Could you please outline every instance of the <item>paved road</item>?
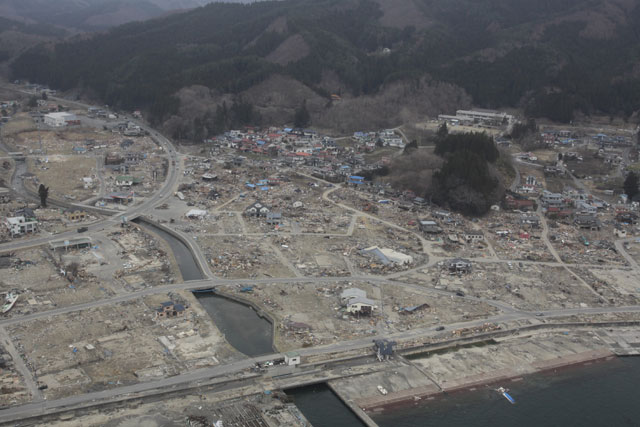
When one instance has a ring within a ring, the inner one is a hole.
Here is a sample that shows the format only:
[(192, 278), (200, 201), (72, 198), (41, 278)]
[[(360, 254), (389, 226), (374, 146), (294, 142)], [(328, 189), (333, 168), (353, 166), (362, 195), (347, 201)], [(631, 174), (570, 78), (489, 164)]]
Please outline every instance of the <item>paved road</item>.
[[(30, 416), (43, 415), (53, 410), (81, 404), (88, 405), (95, 402), (96, 405), (112, 399), (134, 395), (139, 393), (156, 391), (160, 393), (173, 386), (202, 382), (215, 377), (226, 376), (244, 371), (254, 366), (256, 362), (262, 362), (283, 357), (282, 354), (277, 353), (254, 358), (250, 358), (210, 368), (201, 369), (172, 377), (125, 386), (102, 391), (83, 394), (52, 401), (36, 402), (6, 409), (0, 411), (0, 422), (7, 422)], [(298, 351), (304, 356), (310, 356), (347, 351), (371, 347), (373, 340), (377, 338), (386, 338), (396, 340), (405, 340), (431, 338), (442, 333), (436, 331), (432, 328), (421, 328), (408, 331), (352, 340), (324, 346), (302, 349)], [(578, 314), (590, 314), (632, 312), (640, 312), (640, 306), (628, 307), (595, 308), (589, 309), (566, 309), (540, 312), (538, 319), (549, 319)], [(469, 328), (479, 326), (487, 322), (498, 323), (521, 320), (526, 320), (531, 314), (508, 313), (489, 318), (447, 325), (447, 331), (463, 328)]]
[(0, 327), (0, 339), (4, 348), (10, 355), (19, 374), (23, 377), (27, 388), (33, 397), (33, 401), (37, 402), (43, 400), (42, 394), (33, 378), (31, 373), (25, 364), (20, 354), (15, 347), (6, 330)]
[[(192, 237), (174, 230), (187, 243), (208, 278), (203, 280), (154, 287), (111, 298), (68, 307), (64, 307), (24, 316), (0, 320), (0, 338), (8, 339), (2, 328), (15, 324), (62, 314), (116, 303), (154, 294), (183, 289), (200, 289), (222, 285), (231, 285), (287, 283), (304, 283), (315, 284), (345, 280), (354, 281), (367, 281), (377, 285), (409, 287), (437, 295), (486, 303), (499, 309), (501, 313), (492, 317), (447, 325), (449, 329), (477, 326), (487, 322), (504, 322), (536, 318), (540, 320), (577, 314), (640, 312), (640, 306), (583, 308), (541, 311), (537, 314), (516, 309), (502, 302), (467, 296), (458, 297), (451, 291), (440, 290), (398, 281), (402, 276), (412, 273), (406, 271), (385, 277), (361, 275), (342, 277), (302, 277), (231, 280), (216, 278), (210, 272), (206, 258)], [(278, 355), (269, 355), (254, 359), (248, 359), (159, 380), (66, 398), (50, 402), (42, 401), (0, 411), (0, 420), (17, 419), (21, 416), (43, 414), (52, 409), (73, 405), (90, 403), (96, 400), (109, 399), (134, 393), (164, 389), (176, 385), (192, 383), (208, 378), (227, 375), (245, 370), (257, 361), (263, 361), (278, 357)], [(161, 189), (143, 203), (90, 225), (89, 231), (97, 231), (118, 224), (122, 215), (132, 218), (139, 215), (143, 215), (172, 194), (179, 176), (179, 163), (176, 152), (169, 140), (143, 124), (137, 123), (144, 129), (166, 150), (170, 162), (168, 175)], [(441, 259), (431, 255), (431, 244), (420, 235), (393, 223), (329, 199), (327, 195), (341, 187), (335, 186), (323, 193), (323, 198), (355, 214), (373, 219), (395, 229), (410, 233), (420, 240), (425, 254), (429, 255), (429, 262), (413, 270), (418, 270), (434, 264)], [(302, 355), (314, 355), (370, 347), (373, 336), (326, 346), (301, 349)], [(72, 231), (56, 235), (39, 237), (0, 245), (0, 251), (14, 250), (46, 243), (52, 240), (78, 235)], [(430, 337), (437, 334), (432, 328), (419, 328), (383, 336), (398, 340)], [(528, 264), (557, 265), (567, 268), (546, 238), (545, 242), (557, 261), (550, 263), (521, 262)], [(35, 386), (26, 367), (16, 364), (31, 389)], [(75, 101), (59, 100), (85, 109), (90, 106)], [(480, 262), (520, 262), (509, 260), (484, 260)], [(543, 235), (547, 235), (546, 220), (541, 216), (544, 228)], [(638, 264), (630, 262), (631, 267), (638, 269)], [(622, 254), (629, 260), (627, 253), (619, 249)], [(617, 241), (617, 247), (623, 243)], [(14, 359), (20, 359), (18, 354)]]
[[(135, 122), (143, 129), (149, 132), (150, 136), (155, 139), (167, 154), (169, 162), (168, 173), (164, 183), (159, 191), (139, 205), (136, 205), (124, 211), (115, 213), (111, 210), (104, 211), (111, 216), (103, 220), (98, 221), (88, 226), (89, 232), (102, 230), (108, 227), (116, 225), (120, 222), (122, 216), (132, 219), (147, 212), (167, 198), (172, 196), (174, 188), (177, 183), (179, 175), (178, 170), (179, 166), (178, 157), (174, 147), (171, 141), (155, 130), (143, 123), (128, 119)], [(78, 236), (74, 230), (62, 233), (52, 235), (21, 239), (0, 245), (0, 252), (14, 251), (19, 249), (28, 248), (45, 244), (53, 240), (59, 240)], [(50, 97), (54, 100), (63, 104), (67, 104), (82, 108), (89, 108), (90, 105), (85, 104), (60, 98)], [(18, 167), (24, 162), (16, 162), (16, 169), (18, 172)], [(21, 181), (13, 181), (16, 184), (22, 185)], [(24, 193), (24, 189), (19, 188), (16, 190)], [(6, 88), (13, 90), (17, 90), (13, 88)]]
[(542, 225), (542, 232), (541, 237), (544, 243), (549, 251), (559, 264), (564, 264), (560, 256), (555, 249), (551, 243), (548, 236), (549, 230), (548, 224), (545, 216), (542, 210), (540, 203), (538, 203), (537, 211), (536, 212), (540, 220), (540, 224)]
[(505, 312), (525, 313), (503, 302), (469, 296), (460, 297), (455, 295), (455, 291), (450, 291), (424, 287), (420, 285), (401, 282), (373, 276), (347, 276), (345, 277), (300, 277), (257, 279), (221, 279), (217, 278), (151, 287), (138, 291), (81, 304), (58, 308), (0, 320), (0, 327), (4, 327), (30, 321), (49, 317), (118, 303), (135, 299), (146, 296), (171, 292), (181, 290), (207, 289), (222, 285), (241, 285), (259, 284), (263, 285), (299, 283), (313, 284), (334, 283), (338, 281), (363, 281), (390, 286), (406, 287), (441, 296), (477, 302), (482, 302), (495, 307)]
[(630, 238), (615, 240), (615, 246), (617, 251), (622, 255), (632, 268), (636, 270), (636, 271), (640, 271), (640, 266), (636, 260), (627, 253), (624, 247), (624, 243), (636, 241), (639, 238), (635, 237)]

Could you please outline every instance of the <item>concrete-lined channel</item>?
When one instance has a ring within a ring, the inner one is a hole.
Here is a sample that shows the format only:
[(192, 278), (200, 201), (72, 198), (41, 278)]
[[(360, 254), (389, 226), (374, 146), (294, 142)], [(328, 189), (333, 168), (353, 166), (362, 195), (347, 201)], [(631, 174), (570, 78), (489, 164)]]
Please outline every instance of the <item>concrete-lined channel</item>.
[[(274, 353), (274, 326), (271, 318), (248, 302), (244, 302), (239, 298), (210, 289), (194, 291), (194, 295), (212, 319), (217, 328), (223, 333), (228, 343), (241, 353), (251, 357)], [(307, 418), (313, 419), (312, 424), (317, 427), (330, 426), (365, 425), (351, 409), (324, 383), (287, 390), (287, 394), (291, 395), (299, 408)], [(203, 280), (205, 276), (189, 246), (175, 235), (142, 218), (136, 218), (135, 223), (166, 241), (173, 253), (184, 280)]]
[(205, 276), (197, 262), (195, 257), (188, 245), (177, 237), (161, 228), (148, 221), (141, 216), (133, 220), (138, 225), (166, 241), (172, 251), (177, 263), (184, 281), (197, 280), (204, 280)]

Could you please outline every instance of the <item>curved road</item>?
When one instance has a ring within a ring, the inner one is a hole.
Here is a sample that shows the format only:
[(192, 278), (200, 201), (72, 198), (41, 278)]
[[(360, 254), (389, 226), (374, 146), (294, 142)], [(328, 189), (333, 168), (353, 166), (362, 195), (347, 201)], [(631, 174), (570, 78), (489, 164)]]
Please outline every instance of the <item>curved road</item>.
[[(412, 287), (436, 295), (486, 303), (500, 310), (500, 314), (486, 318), (447, 325), (447, 329), (478, 326), (488, 322), (498, 323), (522, 320), (542, 320), (581, 314), (624, 313), (640, 313), (640, 306), (614, 307), (577, 308), (554, 310), (542, 310), (535, 313), (519, 310), (503, 302), (468, 296), (458, 298), (453, 292), (398, 281), (405, 272), (385, 277), (361, 275), (342, 277), (302, 277), (231, 280), (216, 278), (210, 273), (207, 260), (193, 238), (171, 229), (185, 241), (209, 278), (204, 280), (153, 287), (123, 295), (68, 307), (64, 307), (23, 316), (0, 320), (0, 338), (8, 339), (4, 328), (18, 323), (125, 301), (148, 295), (183, 289), (200, 289), (223, 285), (286, 283), (319, 283), (349, 280), (360, 280), (383, 285)], [(256, 361), (265, 361), (281, 356), (275, 354), (257, 358), (244, 360), (199, 370), (168, 378), (50, 401), (35, 401), (29, 404), (0, 410), (0, 422), (18, 420), (22, 417), (42, 414), (72, 405), (92, 405), (95, 401), (126, 397), (131, 394), (156, 391), (161, 392), (168, 387), (188, 384), (243, 371), (254, 365)], [(132, 219), (145, 213), (172, 195), (179, 176), (179, 163), (177, 154), (171, 142), (158, 132), (141, 123), (136, 122), (144, 129), (162, 146), (168, 155), (169, 165), (167, 176), (159, 191), (141, 204), (124, 211), (113, 214), (109, 217), (88, 226), (89, 232), (101, 230), (118, 224), (122, 215)], [(431, 255), (431, 244), (420, 235), (396, 224), (331, 200), (327, 195), (341, 187), (335, 185), (323, 193), (323, 199), (359, 215), (371, 218), (395, 229), (410, 233), (420, 241), (424, 253), (429, 256), (429, 261), (419, 268), (433, 265), (440, 259)], [(299, 352), (304, 355), (322, 354), (371, 347), (373, 336), (324, 346), (303, 349)], [(44, 236), (7, 243), (0, 245), (0, 252), (30, 247), (77, 235), (75, 230), (55, 235)], [(385, 334), (384, 338), (403, 340), (433, 337), (438, 334), (432, 327), (415, 329), (397, 333)], [(567, 267), (554, 250), (547, 238), (546, 223), (543, 218), (545, 242), (556, 260), (555, 264)], [(615, 243), (632, 268), (638, 269), (638, 265), (623, 249), (621, 240)], [(55, 98), (59, 102), (86, 108), (90, 106), (78, 102)], [(510, 262), (506, 260), (492, 259), (483, 262)], [(26, 368), (20, 370), (25, 377), (30, 375)], [(33, 378), (24, 378), (28, 383)]]

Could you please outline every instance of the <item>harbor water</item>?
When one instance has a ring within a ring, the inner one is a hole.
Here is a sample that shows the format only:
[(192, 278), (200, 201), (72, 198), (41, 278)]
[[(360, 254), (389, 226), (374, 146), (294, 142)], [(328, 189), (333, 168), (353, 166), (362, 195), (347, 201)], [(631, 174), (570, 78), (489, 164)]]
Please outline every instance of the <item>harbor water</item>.
[(556, 371), (532, 375), (519, 382), (500, 384), (508, 389), (516, 404), (512, 405), (492, 387), (481, 387), (474, 391), (465, 391), (427, 401), (416, 407), (387, 413), (372, 417), (381, 427), (445, 426), (454, 427), (462, 426), (487, 427), (515, 426), (524, 427), (554, 426), (563, 427), (595, 427), (640, 426), (640, 410), (638, 388), (640, 381), (640, 358), (622, 358), (586, 366), (570, 367)]
[(313, 385), (284, 391), (287, 395), (292, 396), (295, 404), (298, 408), (314, 427), (333, 427), (346, 426), (363, 427), (364, 425), (360, 420), (333, 392), (325, 383)]
[[(640, 358), (628, 357), (586, 366), (570, 367), (555, 371), (527, 376), (521, 381), (498, 384), (508, 389), (517, 404), (511, 404), (496, 389), (498, 385), (488, 386), (446, 395), (438, 395), (435, 399), (422, 401), (416, 406), (375, 415), (369, 414), (380, 427), (446, 426), (451, 427), (499, 427), (503, 426), (536, 427), (542, 426), (581, 427), (640, 426), (640, 408), (637, 389), (640, 382)], [(196, 296), (231, 345), (248, 356), (256, 356), (273, 352), (272, 341), (273, 327), (269, 321), (261, 317), (250, 307), (209, 292), (196, 292)], [(349, 408), (324, 384), (320, 384), (286, 391), (295, 398), (296, 405), (314, 427), (359, 427), (364, 425)], [(141, 220), (140, 225), (149, 229), (167, 241), (177, 260), (184, 280), (196, 280), (204, 278), (188, 247), (170, 234)]]

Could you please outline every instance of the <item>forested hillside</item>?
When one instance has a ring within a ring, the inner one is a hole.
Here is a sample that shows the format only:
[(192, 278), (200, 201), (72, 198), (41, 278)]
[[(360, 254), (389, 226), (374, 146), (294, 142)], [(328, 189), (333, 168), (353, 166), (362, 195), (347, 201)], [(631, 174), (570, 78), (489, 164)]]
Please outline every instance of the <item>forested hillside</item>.
[(163, 15), (172, 10), (184, 10), (194, 8), (208, 3), (213, 0), (1, 0), (0, 5), (0, 16), (25, 23), (54, 25), (63, 28), (84, 31), (96, 31), (133, 21), (142, 21)]
[(41, 43), (61, 38), (65, 35), (65, 31), (46, 24), (27, 24), (10, 20), (0, 17), (0, 76), (6, 77), (8, 73), (8, 64), (12, 58), (32, 47)]
[[(408, 105), (395, 109), (394, 121), (413, 111), (422, 114), (469, 103), (492, 108), (519, 106), (534, 116), (543, 116), (562, 121), (571, 120), (575, 111), (630, 116), (637, 110), (640, 97), (640, 0), (378, 0), (288, 0), (247, 5), (213, 4), (185, 13), (141, 23), (128, 24), (88, 39), (80, 38), (60, 44), (40, 46), (21, 56), (13, 65), (13, 75), (65, 90), (80, 89), (80, 93), (126, 109), (143, 108), (158, 122), (184, 115), (184, 109), (193, 104), (202, 128), (216, 130), (207, 125), (227, 100), (227, 104), (246, 102), (266, 110), (250, 117), (286, 118), (267, 109), (266, 104), (280, 108), (290, 114), (306, 98), (313, 119), (323, 121), (355, 111), (367, 115), (367, 104), (373, 112), (370, 121), (380, 116), (390, 120), (387, 96), (393, 96), (393, 102), (406, 95)], [(199, 102), (189, 101), (183, 96), (185, 88), (198, 88)], [(278, 88), (280, 98), (266, 96), (264, 92), (282, 80)], [(332, 93), (343, 97), (339, 103), (329, 101)], [(419, 99), (430, 104), (428, 111), (422, 108)]]

